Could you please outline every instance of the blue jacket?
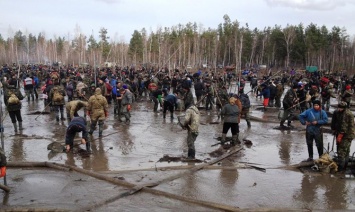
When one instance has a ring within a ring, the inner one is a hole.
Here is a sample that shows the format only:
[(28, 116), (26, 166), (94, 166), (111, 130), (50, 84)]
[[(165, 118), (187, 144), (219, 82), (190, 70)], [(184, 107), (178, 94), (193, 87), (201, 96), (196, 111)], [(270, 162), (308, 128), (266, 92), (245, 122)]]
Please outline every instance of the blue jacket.
[(316, 125), (310, 124), (312, 125), (307, 125), (307, 129), (306, 127), (307, 132), (315, 133), (319, 133), (319, 128), (320, 130), (321, 125), (327, 124), (328, 120), (328, 118), (327, 113), (323, 110), (318, 110), (318, 111), (313, 108), (310, 108), (303, 112), (299, 115), (299, 119), (302, 125), (305, 125), (307, 120), (307, 122), (310, 122), (317, 121), (317, 123)]
[(167, 101), (177, 108), (177, 97), (173, 94), (168, 94), (168, 95), (164, 97), (164, 101)]
[(270, 98), (270, 88), (268, 87), (264, 87), (261, 92), (258, 96), (263, 96), (265, 98)]

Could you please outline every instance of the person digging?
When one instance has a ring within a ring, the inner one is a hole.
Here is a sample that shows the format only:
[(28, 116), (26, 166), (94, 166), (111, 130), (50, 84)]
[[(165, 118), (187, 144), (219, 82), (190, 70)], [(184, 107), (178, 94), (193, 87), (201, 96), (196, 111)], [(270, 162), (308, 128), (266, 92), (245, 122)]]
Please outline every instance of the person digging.
[(77, 132), (82, 132), (82, 138), (81, 142), (82, 144), (86, 144), (86, 149), (89, 153), (91, 151), (90, 148), (90, 143), (88, 140), (88, 133), (86, 127), (86, 121), (83, 117), (77, 116), (79, 117), (74, 117), (69, 124), (66, 131), (65, 145), (66, 152), (68, 152), (73, 149), (74, 138), (75, 138)]

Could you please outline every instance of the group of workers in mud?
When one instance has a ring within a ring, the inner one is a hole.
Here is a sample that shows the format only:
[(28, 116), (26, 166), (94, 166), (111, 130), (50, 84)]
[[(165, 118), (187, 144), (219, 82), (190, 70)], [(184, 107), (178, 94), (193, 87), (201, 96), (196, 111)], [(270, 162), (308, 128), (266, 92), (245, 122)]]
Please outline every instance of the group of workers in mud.
[[(313, 140), (315, 141), (319, 155), (323, 155), (323, 143), (321, 127), (328, 122), (327, 110), (329, 110), (330, 98), (336, 98), (335, 92), (339, 93), (339, 101), (338, 108), (333, 115), (331, 126), (337, 141), (338, 163), (340, 170), (345, 169), (349, 155), (351, 142), (355, 137), (353, 116), (350, 110), (351, 102), (355, 80), (351, 80), (345, 77), (337, 81), (334, 76), (312, 76), (308, 77), (283, 74), (279, 77), (270, 75), (259, 78), (254, 74), (247, 77), (250, 83), (251, 90), (245, 93), (244, 88), (247, 81), (242, 77), (235, 77), (229, 78), (230, 74), (212, 71), (202, 71), (192, 74), (185, 71), (161, 69), (138, 69), (126, 67), (118, 67), (95, 69), (88, 67), (83, 68), (65, 67), (25, 66), (10, 68), (4, 66), (1, 71), (4, 100), (7, 110), (13, 124), (15, 133), (22, 130), (21, 101), (27, 96), (27, 102), (39, 98), (39, 92), (44, 100), (45, 109), (49, 107), (51, 112), (55, 113), (56, 122), (68, 120), (65, 142), (67, 153), (73, 149), (74, 139), (78, 132), (82, 132), (82, 143), (86, 145), (88, 151), (90, 151), (90, 139), (98, 124), (98, 136), (102, 138), (104, 122), (109, 115), (110, 108), (113, 107), (114, 117), (121, 122), (130, 123), (132, 105), (136, 99), (145, 99), (154, 103), (153, 112), (157, 112), (160, 104), (164, 119), (170, 112), (170, 118), (174, 120), (174, 110), (184, 110), (186, 115), (177, 118), (183, 129), (187, 129), (187, 139), (188, 153), (187, 158), (195, 159), (195, 141), (199, 132), (200, 109), (212, 110), (214, 105), (223, 121), (221, 144), (225, 145), (227, 132), (231, 129), (232, 137), (230, 145), (236, 145), (242, 143), (239, 139), (239, 125), (241, 117), (245, 118), (247, 127), (251, 127), (249, 110), (251, 106), (249, 96), (253, 96), (263, 98), (263, 111), (270, 107), (276, 107), (282, 109), (283, 113), (280, 117), (280, 128), (292, 128), (291, 124), (298, 109), (300, 113), (299, 119), (302, 124), (307, 126), (306, 133), (306, 140), (309, 156), (308, 161), (313, 160)], [(231, 91), (231, 84), (234, 80), (236, 82), (235, 91)], [(83, 118), (77, 114), (82, 108), (84, 112)], [(26, 96), (22, 95), (19, 88), (23, 86)], [(87, 117), (90, 117), (90, 126), (87, 128)], [(281, 100), (286, 87), (291, 87), (286, 92)], [(63, 115), (66, 108), (66, 117)], [(287, 120), (287, 126), (284, 125)]]

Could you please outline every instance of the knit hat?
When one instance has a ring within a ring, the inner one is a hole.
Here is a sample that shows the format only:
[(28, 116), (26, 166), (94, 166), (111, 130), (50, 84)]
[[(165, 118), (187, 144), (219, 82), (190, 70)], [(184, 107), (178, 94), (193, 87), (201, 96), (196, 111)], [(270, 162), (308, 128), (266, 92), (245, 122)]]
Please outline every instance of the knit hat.
[(299, 85), (298, 84), (294, 84), (292, 87), (292, 89), (298, 89), (299, 87)]
[(313, 103), (314, 106), (316, 104), (320, 106), (321, 105), (320, 100), (314, 100)]
[(343, 101), (341, 101), (340, 103), (339, 101), (338, 108), (346, 108), (347, 107), (347, 103)]
[(351, 86), (350, 85), (346, 85), (345, 89), (348, 90), (352, 89), (351, 88)]
[(128, 89), (128, 86), (124, 84), (122, 87), (124, 89)]

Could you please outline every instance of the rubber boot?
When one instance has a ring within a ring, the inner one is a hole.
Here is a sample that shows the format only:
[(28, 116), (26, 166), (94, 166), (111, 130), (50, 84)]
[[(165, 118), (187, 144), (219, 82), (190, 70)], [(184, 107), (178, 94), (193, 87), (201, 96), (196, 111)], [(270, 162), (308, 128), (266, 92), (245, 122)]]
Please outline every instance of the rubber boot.
[(224, 145), (226, 141), (226, 134), (222, 134), (221, 141), (221, 145)]
[(91, 152), (91, 145), (89, 140), (87, 140), (86, 143), (86, 150), (87, 152)]
[(17, 123), (15, 123), (17, 122), (13, 123), (14, 128), (14, 132), (17, 133), (18, 132)]
[(92, 122), (90, 126), (90, 129), (89, 134), (92, 135), (94, 130), (95, 130), (96, 122)]
[(307, 143), (307, 145), (309, 157), (310, 158), (314, 159), (313, 158), (313, 144), (308, 145)]
[(338, 160), (338, 172), (346, 171), (345, 170), (345, 162), (344, 158), (339, 157)]
[(19, 130), (23, 130), (22, 122), (18, 122), (19, 124)]
[(247, 121), (247, 125), (249, 129), (251, 126), (251, 122), (249, 121)]
[(240, 144), (241, 143), (239, 139), (239, 134), (237, 133), (236, 135), (232, 135), (232, 138), (231, 145), (235, 146), (233, 145), (237, 144)]
[(102, 137), (103, 127), (104, 124), (103, 121), (99, 121), (98, 126), (99, 124), (99, 137)]
[(63, 121), (67, 119), (64, 118), (64, 112), (62, 111), (60, 112), (61, 116), (61, 120)]
[(56, 116), (56, 121), (59, 122), (59, 115)]
[(288, 121), (288, 122), (287, 126), (291, 128), (295, 127), (292, 125), (291, 126), (291, 121)]
[(195, 159), (195, 150), (191, 149), (188, 149), (188, 159)]
[(165, 120), (166, 116), (166, 113), (163, 113), (163, 117)]
[(284, 125), (285, 121), (286, 120), (284, 120), (280, 122), (280, 127), (286, 127)]
[(173, 113), (172, 112), (170, 118), (173, 119), (174, 119)]

